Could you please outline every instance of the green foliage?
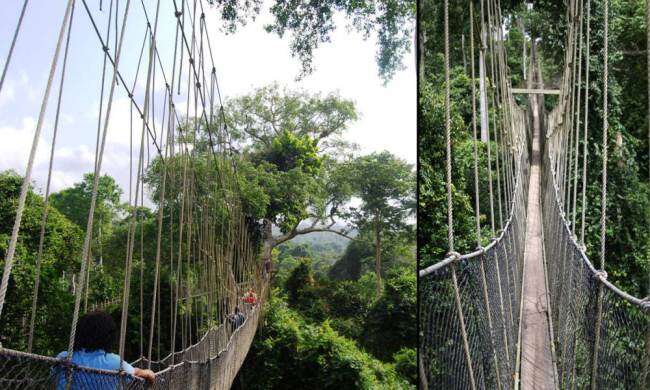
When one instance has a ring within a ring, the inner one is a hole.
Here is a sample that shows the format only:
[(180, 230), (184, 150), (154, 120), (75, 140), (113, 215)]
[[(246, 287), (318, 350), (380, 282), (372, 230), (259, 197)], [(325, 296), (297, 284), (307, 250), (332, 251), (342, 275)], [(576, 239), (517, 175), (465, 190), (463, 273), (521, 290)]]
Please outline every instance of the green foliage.
[[(63, 277), (64, 271), (69, 276), (79, 271), (83, 238), (81, 229), (56, 209), (50, 207), (45, 227), (44, 246), (41, 267), (41, 278), (35, 327), (34, 351), (45, 354), (51, 354), (57, 352), (67, 344), (67, 338), (51, 336), (61, 334), (63, 330), (69, 329), (73, 305), (70, 280)], [(30, 189), (27, 197), (11, 276), (6, 301), (0, 323), (3, 338), (2, 343), (5, 347), (25, 350), (35, 279), (35, 271), (44, 202), (42, 198)], [(4, 268), (4, 260), (15, 217), (17, 203), (23, 179), (14, 172), (0, 172), (0, 263)]]
[[(424, 267), (440, 261), (448, 250), (447, 235), (447, 209), (445, 163), (446, 156), (444, 132), (444, 97), (441, 87), (432, 82), (426, 81), (420, 91), (420, 105), (418, 150), (420, 158), (419, 181), (419, 225), (418, 235), (420, 258), (420, 266)], [(452, 204), (454, 212), (454, 226), (457, 251), (463, 252), (476, 247), (476, 231), (473, 205), (474, 187), (473, 156), (471, 152), (473, 146), (471, 128), (471, 106), (468, 112), (465, 102), (451, 105), (452, 179)], [(455, 77), (451, 82), (452, 102), (464, 102), (463, 98), (471, 88), (466, 81), (466, 76), (461, 73), (454, 72)], [(481, 169), (479, 189), (485, 190), (488, 186), (487, 160), (485, 157), (479, 162)], [(481, 213), (489, 212), (489, 193), (481, 192)], [(496, 172), (493, 172), (494, 180), (494, 194), (496, 200)], [(486, 144), (481, 149), (480, 157), (486, 155)]]
[[(608, 141), (609, 146), (606, 249), (606, 267), (611, 281), (635, 296), (645, 296), (650, 282), (647, 271), (650, 267), (650, 188), (648, 168), (648, 148), (647, 75), (645, 49), (646, 43), (645, 2), (640, 0), (617, 0), (610, 3), (609, 55), (609, 118)], [(591, 16), (591, 33), (589, 105), (587, 200), (584, 206), (579, 200), (578, 213), (585, 207), (586, 217), (586, 227), (585, 240), (588, 257), (597, 264), (600, 253), (600, 196), (602, 185), (602, 126), (603, 72), (603, 61), (604, 21), (602, 3), (592, 3)], [(562, 64), (564, 57), (564, 36), (567, 27), (564, 21), (565, 5), (545, 1), (536, 6), (529, 18), (557, 17), (558, 23), (537, 25), (535, 32), (541, 39), (541, 52), (545, 61), (545, 71), (553, 79), (558, 79), (561, 69), (546, 66), (549, 63)]]
[[(264, 26), (266, 31), (282, 37), (287, 33), (291, 34), (290, 47), (291, 53), (300, 60), (302, 67), (301, 76), (307, 75), (313, 72), (313, 52), (322, 44), (331, 41), (331, 34), (336, 28), (336, 13), (344, 14), (350, 26), (362, 33), (367, 38), (374, 33), (378, 48), (376, 57), (380, 76), (386, 81), (390, 80), (396, 71), (402, 69), (402, 59), (410, 50), (412, 36), (414, 25), (416, 5), (414, 0), (383, 0), (378, 2), (363, 0), (328, 0), (316, 2), (298, 2), (276, 1), (271, 3), (270, 12), (273, 16), (273, 22)], [(261, 13), (262, 0), (208, 0), (215, 5), (220, 13), (225, 29), (233, 33), (239, 25), (244, 25), (249, 19), (253, 19)]]
[(362, 204), (357, 208), (352, 208), (352, 216), (358, 226), (362, 229), (367, 225), (374, 225), (376, 218), (381, 220), (381, 230), (387, 234), (394, 230), (404, 230), (407, 219), (415, 210), (414, 204), (415, 178), (412, 165), (386, 151), (358, 157), (350, 162), (348, 166), (352, 189), (356, 195), (362, 200)]
[[(372, 232), (366, 230), (360, 232), (356, 240), (352, 241), (346, 248), (345, 252), (340, 257), (328, 270), (328, 277), (334, 280), (357, 280), (366, 273), (375, 271), (375, 249), (372, 237)], [(414, 250), (415, 245), (414, 238), (414, 232), (407, 230), (405, 231), (393, 231), (400, 234), (387, 234), (382, 237), (382, 274), (385, 274), (386, 270), (405, 265), (412, 265), (415, 257)]]
[(317, 155), (318, 149), (315, 140), (312, 140), (309, 136), (305, 135), (300, 136), (284, 130), (280, 135), (274, 138), (269, 149), (263, 156), (264, 160), (274, 165), (280, 171), (289, 171), (293, 169), (298, 169), (305, 173), (314, 175), (318, 173), (322, 165), (321, 160)]
[(273, 256), (276, 259), (274, 265), (276, 272), (276, 280), (283, 281), (291, 270), (297, 266), (300, 258), (304, 257), (308, 257), (312, 259), (312, 270), (317, 277), (323, 277), (328, 274), (333, 264), (337, 263), (349, 245), (350, 241), (346, 238), (327, 232), (318, 232), (303, 236), (298, 236), (290, 241), (284, 243), (277, 247), (277, 254)]
[(234, 140), (243, 145), (244, 158), (243, 169), (239, 171), (248, 186), (245, 191), (254, 198), (263, 193), (262, 201), (248, 201), (256, 212), (256, 216), (270, 221), (280, 228), (283, 233), (291, 232), (303, 221), (311, 217), (322, 219), (338, 212), (336, 206), (348, 200), (350, 195), (336, 171), (338, 165), (332, 156), (347, 153), (349, 146), (342, 138), (342, 133), (357, 116), (354, 103), (335, 94), (324, 95), (281, 89), (277, 84), (255, 89), (252, 93), (226, 101), (225, 115)]
[(344, 253), (338, 261), (329, 269), (328, 276), (335, 280), (339, 280), (350, 279), (355, 280), (359, 278), (362, 273), (363, 265), (373, 262), (374, 249), (370, 242), (363, 240), (355, 240), (347, 247)]
[(376, 356), (385, 360), (404, 347), (411, 348), (416, 348), (417, 332), (417, 278), (414, 268), (392, 270), (386, 279), (385, 291), (381, 297), (371, 308), (366, 319), (364, 340), (363, 345)]
[(400, 389), (415, 388), (399, 377), (393, 365), (380, 362), (358, 348), (355, 342), (340, 335), (326, 322), (319, 325), (309, 324), (296, 312), (288, 308), (284, 302), (276, 298), (271, 298), (267, 308), (263, 327), (258, 333), (240, 375), (241, 388), (283, 389), (291, 388), (350, 389)]
[[(85, 230), (88, 218), (92, 195), (94, 177), (94, 173), (86, 173), (80, 183), (75, 183), (73, 187), (65, 189), (57, 193), (50, 194), (50, 203), (68, 218)], [(95, 219), (98, 223), (94, 224), (99, 230), (99, 226), (110, 226), (114, 219), (117, 217), (120, 210), (120, 198), (122, 191), (113, 178), (107, 175), (104, 175), (99, 178), (97, 190), (97, 198), (95, 208)], [(110, 236), (110, 231), (106, 231), (105, 234)]]
[(409, 380), (413, 384), (417, 384), (417, 366), (416, 368), (417, 353), (415, 348), (403, 348), (394, 354), (393, 359), (395, 362), (395, 367), (398, 373)]
[(293, 271), (285, 283), (285, 288), (288, 294), (288, 302), (294, 305), (298, 304), (305, 299), (309, 289), (314, 286), (314, 279), (311, 270), (311, 260), (308, 258), (303, 258), (298, 265)]

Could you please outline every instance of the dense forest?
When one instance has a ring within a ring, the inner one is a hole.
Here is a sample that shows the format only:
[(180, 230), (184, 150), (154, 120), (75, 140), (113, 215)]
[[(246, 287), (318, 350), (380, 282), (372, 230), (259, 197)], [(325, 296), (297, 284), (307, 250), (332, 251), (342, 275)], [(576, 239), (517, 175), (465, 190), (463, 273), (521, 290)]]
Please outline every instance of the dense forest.
[[(238, 382), (242, 388), (282, 388), (317, 384), (327, 389), (353, 383), (362, 388), (408, 388), (415, 384), (416, 298), (414, 211), (415, 173), (412, 165), (385, 151), (358, 156), (342, 134), (358, 116), (353, 102), (334, 94), (322, 95), (288, 90), (272, 84), (226, 102), (223, 116), (230, 126), (231, 145), (238, 147), (237, 170), (224, 170), (209, 163), (209, 128), (193, 136), (192, 166), (203, 178), (218, 177), (212, 172), (234, 175), (249, 229), (260, 255), (260, 264), (270, 255), (272, 272), (270, 297), (264, 311), (264, 318)], [(147, 334), (142, 330), (151, 320), (147, 307), (152, 298), (156, 243), (158, 196), (161, 190), (161, 162), (157, 156), (143, 174), (146, 193), (152, 207), (140, 199), (135, 210), (123, 202), (125, 190), (109, 175), (100, 176), (92, 239), (92, 260), (82, 310), (100, 307), (119, 319), (125, 267), (124, 253), (133, 214), (136, 220), (125, 360), (132, 361), (144, 355)], [(86, 174), (77, 184), (49, 195), (32, 352), (51, 356), (65, 349), (79, 276), (82, 243), (91, 198), (93, 174)], [(40, 188), (34, 182), (29, 192), (20, 233), (16, 262), (11, 276), (5, 312), (1, 320), (4, 347), (27, 351), (28, 336), (41, 222), (46, 205)], [(0, 256), (4, 257), (15, 214), (22, 178), (16, 172), (6, 171), (0, 174)], [(177, 328), (176, 351), (198, 339), (212, 322), (204, 320), (199, 304), (177, 301), (182, 324)], [(168, 178), (163, 225), (172, 227), (174, 215), (178, 218), (182, 172), (179, 168)], [(159, 298), (170, 299), (173, 286), (171, 252), (163, 254)], [(157, 339), (168, 340), (171, 332), (170, 310), (160, 310), (157, 320)], [(215, 186), (199, 180), (197, 191), (209, 197)], [(172, 247), (176, 231), (163, 232), (162, 247)], [(157, 342), (153, 357), (165, 357), (169, 343)], [(180, 166), (181, 160), (169, 159), (166, 166)], [(188, 290), (197, 282), (188, 281)]]
[[(647, 90), (645, 0), (615, 0), (610, 2), (609, 59), (609, 146), (606, 249), (608, 279), (635, 296), (645, 297), (650, 281), (650, 191)], [(420, 49), (425, 55), (420, 57), (419, 136), (419, 245), (420, 266), (430, 265), (442, 259), (447, 250), (446, 211), (444, 164), (445, 151), (444, 140), (444, 105), (443, 18), (441, 2), (421, 1)], [(453, 157), (453, 202), (458, 252), (467, 252), (477, 247), (474, 217), (474, 189), (471, 91), (469, 9), (469, 2), (452, 2), (449, 9), (451, 42), (462, 43), (451, 45), (451, 74), (450, 78)], [(557, 85), (562, 75), (566, 28), (566, 3), (553, 1), (536, 1), (531, 8), (523, 1), (501, 2), (504, 21), (509, 76), (513, 87), (523, 87), (524, 47), (530, 59), (531, 41), (536, 39), (543, 77), (550, 86)], [(578, 212), (585, 208), (585, 244), (589, 259), (597, 259), (599, 254), (599, 231), (602, 154), (599, 146), (602, 142), (603, 19), (602, 3), (591, 1), (590, 100), (596, 103), (589, 105), (588, 172), (585, 204), (578, 199)], [(486, 142), (479, 145), (479, 182), (482, 238), (485, 246), (491, 236), (487, 199)], [(478, 63), (479, 34), (475, 32), (475, 59)], [(480, 8), (480, 2), (474, 1), (475, 18)], [(497, 226), (508, 217), (497, 215)], [(552, 108), (554, 99), (546, 99), (547, 108)], [(474, 79), (478, 88), (478, 70)]]

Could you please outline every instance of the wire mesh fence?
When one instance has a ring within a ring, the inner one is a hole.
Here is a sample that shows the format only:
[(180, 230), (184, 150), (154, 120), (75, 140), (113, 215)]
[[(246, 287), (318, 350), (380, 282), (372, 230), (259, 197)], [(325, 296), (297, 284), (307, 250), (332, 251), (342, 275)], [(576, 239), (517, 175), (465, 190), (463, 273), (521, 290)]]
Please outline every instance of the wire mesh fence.
[(465, 389), (474, 387), (484, 389), (500, 388), (505, 389), (514, 387), (520, 312), (525, 232), (528, 159), (525, 147), (518, 159), (516, 183), (511, 204), (511, 214), (500, 236), (485, 248), (467, 255), (448, 258), (420, 272), (419, 284), (420, 326), (420, 354), (419, 359), (420, 387), (434, 389)]

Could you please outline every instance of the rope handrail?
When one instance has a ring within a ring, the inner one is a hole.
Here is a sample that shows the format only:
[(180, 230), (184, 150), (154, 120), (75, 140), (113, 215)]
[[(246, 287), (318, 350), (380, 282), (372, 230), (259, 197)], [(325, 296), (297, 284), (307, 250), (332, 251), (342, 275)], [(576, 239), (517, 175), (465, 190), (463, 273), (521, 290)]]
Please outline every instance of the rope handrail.
[[(569, 235), (570, 241), (580, 255), (582, 259), (597, 281), (622, 298), (633, 304), (637, 305), (643, 309), (650, 312), (650, 301), (646, 298), (638, 298), (626, 292), (605, 278), (601, 277), (601, 274), (595, 267), (588, 257), (583, 246), (578, 243), (574, 234), (573, 235), (568, 221), (566, 218), (566, 214), (558, 210), (558, 215), (563, 223), (563, 227)], [(559, 198), (559, 189), (552, 164), (548, 164), (548, 165), (553, 177), (553, 182), (554, 192), (556, 203)], [(555, 204), (559, 207), (559, 203)]]
[[(442, 260), (419, 271), (417, 275), (421, 278), (426, 276), (450, 264), (455, 260), (460, 260), (475, 259), (497, 245), (504, 237), (512, 222), (515, 211), (515, 204), (518, 198), (513, 198), (510, 203), (511, 205), (510, 214), (504, 226), (500, 231), (499, 235), (495, 238), (486, 246), (478, 249), (474, 251), (459, 255), (460, 256), (449, 255)], [(517, 174), (514, 191), (516, 192), (520, 185), (521, 177), (521, 169)], [(523, 154), (523, 150), (519, 155), (519, 159), (521, 159)]]

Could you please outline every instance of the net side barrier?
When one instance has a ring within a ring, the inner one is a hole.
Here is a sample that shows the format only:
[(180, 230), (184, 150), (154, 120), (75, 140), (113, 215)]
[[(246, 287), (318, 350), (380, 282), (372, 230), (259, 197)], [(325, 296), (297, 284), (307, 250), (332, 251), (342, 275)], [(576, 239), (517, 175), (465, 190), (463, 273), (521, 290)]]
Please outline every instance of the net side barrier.
[[(553, 162), (558, 156), (557, 145), (561, 145), (556, 131), (550, 131), (547, 137), (543, 168), (543, 201), (542, 206), (545, 253), (548, 272), (550, 303), (556, 360), (560, 388), (586, 388), (594, 380), (597, 389), (647, 389), (649, 382), (648, 370), (650, 365), (650, 303), (647, 298), (642, 300), (626, 293), (607, 280), (605, 276), (596, 269), (586, 255), (584, 247), (580, 245), (571, 231), (570, 224), (560, 202), (560, 190)], [(594, 355), (599, 287), (602, 286), (603, 302), (597, 359), (594, 363)], [(554, 130), (561, 126), (561, 104), (547, 116), (550, 129)]]
[[(228, 325), (222, 324), (209, 330), (200, 341), (185, 350), (175, 354), (176, 364), (171, 365), (171, 355), (160, 361), (152, 363), (152, 368), (156, 373), (156, 383), (150, 385), (139, 379), (118, 372), (80, 367), (52, 357), (38, 355), (4, 348), (0, 352), (0, 385), (12, 389), (66, 389), (70, 383), (70, 389), (229, 389), (248, 352), (256, 331), (260, 315), (261, 301), (258, 304), (247, 309), (245, 322), (227, 337), (230, 332)], [(134, 367), (146, 368), (147, 360), (142, 358), (133, 363)]]
[[(529, 169), (528, 147), (522, 146), (516, 160), (516, 175), (514, 193), (511, 202), (510, 215), (498, 237), (485, 247), (464, 255), (449, 256), (440, 262), (420, 271), (418, 293), (420, 309), (420, 350), (419, 371), (423, 384), (429, 388), (462, 389), (472, 388), (472, 375), (476, 387), (482, 389), (501, 388), (506, 389), (513, 388), (517, 365), (523, 262)], [(456, 303), (452, 267), (456, 272), (460, 306)], [(463, 340), (463, 333), (467, 334), (467, 352)], [(524, 111), (515, 111), (523, 119)], [(461, 325), (461, 317), (465, 327), (464, 332)], [(521, 126), (528, 121), (520, 120)]]

